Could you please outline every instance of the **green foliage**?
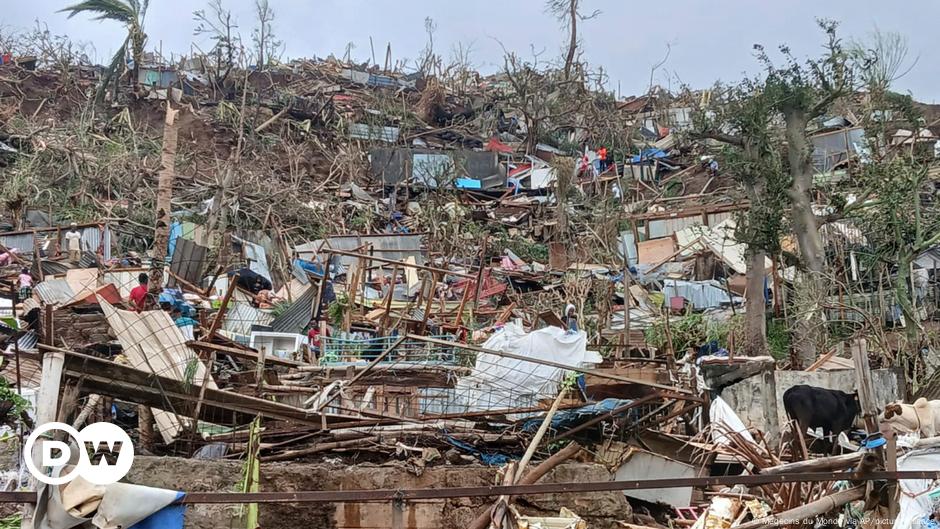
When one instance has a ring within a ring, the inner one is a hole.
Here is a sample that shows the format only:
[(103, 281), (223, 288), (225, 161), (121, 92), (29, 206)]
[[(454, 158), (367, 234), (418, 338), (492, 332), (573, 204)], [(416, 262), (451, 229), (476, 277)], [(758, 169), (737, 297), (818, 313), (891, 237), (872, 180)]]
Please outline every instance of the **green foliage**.
[(519, 236), (511, 236), (504, 230), (497, 233), (493, 246), (501, 255), (506, 248), (510, 250), (522, 259), (530, 263), (534, 261), (539, 262), (544, 264), (548, 262), (549, 256), (548, 246), (543, 243), (536, 242), (527, 238)]
[(0, 529), (19, 529), (22, 524), (22, 514), (16, 513), (0, 519)]
[(186, 391), (190, 390), (193, 384), (198, 367), (200, 364), (199, 358), (194, 356), (186, 364), (184, 371), (182, 383)]
[(376, 219), (376, 216), (373, 210), (366, 208), (358, 210), (352, 218), (350, 222), (350, 227), (357, 231), (365, 233), (371, 233), (373, 224)]
[(782, 319), (769, 319), (767, 323), (766, 331), (768, 348), (771, 355), (777, 360), (783, 360), (788, 357), (790, 348), (790, 332), (786, 321)]
[(334, 326), (341, 326), (345, 318), (345, 314), (350, 309), (348, 296), (344, 293), (340, 293), (337, 297), (335, 301), (328, 306), (327, 311), (327, 315)]
[(677, 317), (670, 317), (668, 335), (666, 331), (666, 319), (662, 318), (654, 323), (644, 331), (645, 339), (648, 344), (664, 351), (668, 348), (670, 334), (671, 335), (673, 348), (677, 356), (682, 356), (689, 348), (696, 348), (708, 342), (715, 340), (721, 345), (727, 347), (729, 333), (732, 326), (727, 322), (718, 322), (705, 317), (700, 313), (687, 313), (686, 315)]
[(5, 401), (13, 402), (13, 408), (9, 411), (10, 416), (19, 417), (24, 412), (28, 410), (30, 406), (28, 401), (19, 395), (14, 388), (10, 387), (9, 383), (4, 379), (0, 377), (0, 400)]

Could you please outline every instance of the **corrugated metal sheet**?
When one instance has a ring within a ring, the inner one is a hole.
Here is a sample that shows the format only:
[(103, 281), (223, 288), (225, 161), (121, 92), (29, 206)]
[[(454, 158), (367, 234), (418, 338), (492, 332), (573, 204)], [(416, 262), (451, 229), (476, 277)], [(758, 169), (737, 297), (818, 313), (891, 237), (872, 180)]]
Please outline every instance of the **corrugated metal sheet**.
[[(375, 256), (393, 260), (403, 261), (408, 257), (414, 257), (416, 264), (423, 265), (427, 262), (426, 253), (422, 248), (424, 241), (424, 236), (419, 234), (397, 235), (393, 234), (383, 234), (379, 235), (360, 235), (336, 236), (299, 245), (294, 249), (302, 259), (311, 260), (322, 247), (347, 251), (352, 251), (367, 244), (372, 244)], [(348, 267), (357, 261), (356, 257), (340, 256), (335, 256), (343, 266)], [(321, 259), (326, 259), (324, 254)]]
[(675, 232), (690, 226), (701, 224), (701, 216), (690, 216), (688, 217), (682, 217), (657, 220), (653, 220), (649, 221), (649, 238), (652, 239), (671, 236)]
[[(207, 248), (180, 236), (176, 241), (175, 249), (172, 258), (170, 269), (174, 274), (195, 285), (199, 285), (201, 280), (206, 258), (208, 252)], [(177, 282), (175, 278), (171, 276), (168, 280), (168, 286), (173, 287), (177, 286)]]
[(233, 241), (241, 245), (244, 257), (248, 264), (250, 270), (272, 281), (271, 273), (268, 266), (268, 262), (265, 248), (260, 245), (233, 235)]
[(33, 244), (34, 238), (32, 233), (16, 235), (0, 235), (0, 244), (7, 248), (14, 248), (20, 251), (20, 253), (31, 253), (33, 249)]
[(313, 304), (316, 298), (317, 292), (316, 286), (311, 285), (305, 290), (303, 294), (294, 301), (286, 311), (272, 321), (270, 325), (273, 331), (287, 333), (301, 333), (306, 325), (309, 323), (313, 315)]
[[(141, 313), (117, 309), (105, 301), (101, 301), (101, 306), (110, 326), (115, 333), (122, 346), (124, 355), (135, 369), (143, 370), (179, 381), (184, 381), (190, 365), (195, 364), (195, 371), (192, 380), (207, 381), (206, 387), (216, 389), (214, 381), (207, 373), (206, 368), (194, 350), (186, 345), (184, 337), (167, 312), (159, 310), (145, 311)], [(155, 420), (165, 442), (171, 442), (183, 426), (178, 417), (165, 411), (155, 411)], [(172, 406), (168, 403), (167, 410), (172, 410)]]
[(382, 141), (389, 143), (394, 143), (398, 141), (400, 129), (396, 127), (375, 126), (359, 123), (350, 123), (348, 129), (349, 134), (351, 138), (360, 139)]
[(235, 301), (230, 301), (222, 326), (223, 330), (246, 336), (250, 334), (253, 325), (269, 325), (274, 319), (270, 313), (254, 307), (249, 302)]
[(68, 302), (76, 295), (66, 279), (48, 279), (38, 283), (34, 288), (34, 293), (36, 293), (44, 304), (49, 305), (60, 305)]
[(67, 273), (70, 267), (62, 262), (43, 259), (41, 263), (43, 274), (47, 276), (52, 275), (59, 275)]

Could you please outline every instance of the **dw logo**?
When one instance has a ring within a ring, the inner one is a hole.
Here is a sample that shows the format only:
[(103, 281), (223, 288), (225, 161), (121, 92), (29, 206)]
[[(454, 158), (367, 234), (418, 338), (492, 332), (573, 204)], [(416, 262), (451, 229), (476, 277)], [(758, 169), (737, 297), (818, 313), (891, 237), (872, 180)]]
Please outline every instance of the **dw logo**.
[[(89, 424), (79, 432), (66, 423), (51, 422), (37, 427), (27, 438), (24, 448), (24, 457), (27, 468), (37, 480), (50, 485), (58, 485), (70, 482), (78, 475), (94, 484), (105, 485), (117, 482), (127, 474), (133, 462), (134, 454), (132, 443), (127, 433), (114, 424), (103, 422)], [(46, 439), (40, 444), (40, 469), (32, 457), (34, 445), (43, 434), (55, 430), (66, 432), (79, 448), (78, 462), (72, 470), (65, 474), (56, 476), (54, 470), (64, 468), (72, 458), (71, 448), (68, 442)]]

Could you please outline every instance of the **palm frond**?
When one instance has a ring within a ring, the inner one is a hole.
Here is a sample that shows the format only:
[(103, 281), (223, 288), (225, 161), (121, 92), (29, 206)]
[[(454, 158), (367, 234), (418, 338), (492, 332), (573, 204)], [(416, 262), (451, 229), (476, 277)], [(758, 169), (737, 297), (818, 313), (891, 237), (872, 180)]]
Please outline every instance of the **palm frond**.
[(113, 58), (102, 78), (96, 94), (96, 101), (102, 102), (108, 87), (116, 74), (125, 68), (126, 52), (130, 37), (127, 37)]
[(91, 20), (113, 20), (128, 24), (137, 20), (137, 15), (138, 11), (132, 4), (119, 0), (84, 0), (60, 10), (60, 12), (69, 12), (68, 19), (82, 13), (97, 14)]

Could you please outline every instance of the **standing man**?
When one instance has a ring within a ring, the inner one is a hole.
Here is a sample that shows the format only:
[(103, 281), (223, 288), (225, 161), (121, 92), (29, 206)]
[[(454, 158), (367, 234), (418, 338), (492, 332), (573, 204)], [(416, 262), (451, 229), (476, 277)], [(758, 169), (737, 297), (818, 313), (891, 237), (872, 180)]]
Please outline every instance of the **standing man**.
[(132, 289), (130, 293), (130, 300), (133, 304), (137, 312), (140, 312), (144, 310), (149, 290), (149, 276), (145, 273), (140, 273), (138, 277), (139, 285)]
[(69, 260), (74, 264), (78, 264), (81, 257), (81, 232), (78, 230), (76, 222), (72, 222), (70, 225), (70, 229), (65, 235)]

